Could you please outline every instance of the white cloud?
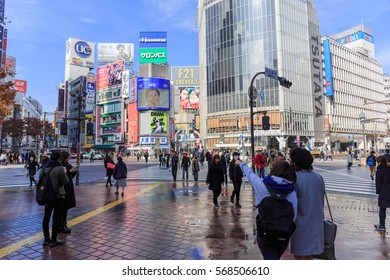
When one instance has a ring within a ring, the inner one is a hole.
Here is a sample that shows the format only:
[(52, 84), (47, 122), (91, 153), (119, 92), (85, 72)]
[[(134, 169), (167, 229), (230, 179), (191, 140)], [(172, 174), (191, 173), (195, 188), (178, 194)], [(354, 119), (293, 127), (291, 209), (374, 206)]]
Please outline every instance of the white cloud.
[(85, 17), (81, 17), (80, 20), (81, 21), (85, 23), (94, 24), (97, 22), (95, 19)]

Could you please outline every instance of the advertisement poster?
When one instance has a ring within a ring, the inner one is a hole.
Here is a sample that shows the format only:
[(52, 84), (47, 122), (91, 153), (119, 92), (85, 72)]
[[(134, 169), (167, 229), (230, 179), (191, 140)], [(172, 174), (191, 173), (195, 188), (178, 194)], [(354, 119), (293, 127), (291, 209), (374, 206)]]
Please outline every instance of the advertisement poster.
[(122, 74), (122, 98), (129, 98), (130, 88), (130, 70), (124, 70)]
[(111, 86), (120, 85), (122, 84), (122, 75), (125, 68), (124, 67), (124, 63), (123, 61), (119, 61), (114, 63), (113, 63), (99, 67), (97, 70), (97, 83), (96, 88), (98, 89), (102, 89), (107, 88)]
[(197, 66), (172, 66), (171, 69), (171, 78), (175, 87), (199, 87), (200, 83), (199, 82), (199, 67)]
[(98, 62), (101, 63), (105, 63), (114, 62), (122, 60), (126, 62), (134, 62), (134, 44), (130, 43), (98, 43)]
[(150, 134), (153, 135), (161, 134), (165, 134), (167, 133), (168, 121), (168, 113), (163, 111), (151, 111), (150, 120)]
[(199, 87), (190, 87), (192, 88), (186, 87), (179, 87), (180, 99), (180, 107), (181, 109), (190, 110), (199, 110)]
[(140, 48), (139, 51), (139, 60), (140, 64), (152, 63), (159, 64), (166, 64), (168, 60), (167, 59), (167, 49), (165, 48)]
[(154, 110), (166, 110), (166, 111), (170, 110), (170, 81), (166, 79), (156, 78), (138, 78), (137, 89), (137, 107), (139, 111)]

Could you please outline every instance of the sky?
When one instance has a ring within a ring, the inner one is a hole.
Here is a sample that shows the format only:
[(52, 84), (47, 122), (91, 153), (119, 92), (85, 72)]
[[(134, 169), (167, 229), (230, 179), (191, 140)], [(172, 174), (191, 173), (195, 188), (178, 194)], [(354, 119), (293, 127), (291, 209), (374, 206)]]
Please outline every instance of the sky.
[[(5, 0), (5, 15), (10, 23), (5, 24), (8, 31), (8, 45), (7, 54), (16, 58), (16, 79), (27, 80), (28, 86), (26, 95), (38, 100), (42, 105), (44, 111), (53, 112), (57, 104), (57, 91), (60, 82), (64, 81), (65, 47), (66, 39), (73, 37), (91, 42), (134, 43), (136, 61), (138, 57), (138, 40), (140, 31), (167, 31), (168, 37), (168, 61), (171, 66), (193, 66), (198, 65), (198, 35), (196, 25), (196, 13), (198, 0), (78, 0)], [(360, 24), (364, 25), (372, 29), (375, 45), (376, 58), (383, 65), (384, 73), (390, 74), (390, 38), (388, 28), (390, 21), (390, 0), (320, 0), (315, 2), (320, 24), (320, 35), (332, 35)], [(138, 68), (137, 63), (134, 69), (137, 73)]]

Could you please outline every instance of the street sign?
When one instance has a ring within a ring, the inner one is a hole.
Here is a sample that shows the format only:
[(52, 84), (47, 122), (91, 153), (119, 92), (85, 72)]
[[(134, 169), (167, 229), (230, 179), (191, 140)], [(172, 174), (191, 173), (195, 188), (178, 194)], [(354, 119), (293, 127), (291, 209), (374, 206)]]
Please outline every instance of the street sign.
[(277, 70), (275, 70), (265, 67), (265, 76), (275, 80), (278, 80), (278, 75)]

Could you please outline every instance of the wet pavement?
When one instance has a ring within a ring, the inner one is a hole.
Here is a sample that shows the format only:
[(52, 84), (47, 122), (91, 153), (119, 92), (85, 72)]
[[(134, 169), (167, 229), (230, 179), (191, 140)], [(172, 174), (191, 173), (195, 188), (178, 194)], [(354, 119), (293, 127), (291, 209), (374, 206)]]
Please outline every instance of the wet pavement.
[[(228, 200), (233, 188), (231, 184), (222, 191), (219, 210), (213, 207), (211, 194), (203, 180), (196, 185), (194, 181), (174, 183), (166, 179), (162, 181), (129, 181), (123, 198), (114, 194), (115, 188), (106, 189), (103, 182), (83, 184), (76, 188), (77, 207), (68, 212), (68, 225), (72, 230), (71, 234), (60, 234), (59, 239), (66, 243), (53, 248), (42, 246), (43, 238), (41, 227), (44, 208), (35, 204), (35, 192), (25, 188), (0, 188), (0, 260), (77, 260), (94, 259), (142, 260), (146, 259), (183, 260), (204, 259), (231, 260), (235, 259), (246, 260), (263, 259), (255, 241), (255, 217), (254, 200), (251, 187), (247, 184), (241, 193), (242, 208), (237, 208)], [(346, 260), (390, 260), (390, 242), (388, 233), (381, 235), (375, 231), (373, 226), (378, 220), (377, 202), (375, 198), (328, 193), (334, 219), (338, 227), (336, 242), (336, 258)], [(134, 171), (131, 177), (148, 177), (148, 172), (157, 173), (158, 165)], [(282, 259), (293, 259), (287, 251)]]

